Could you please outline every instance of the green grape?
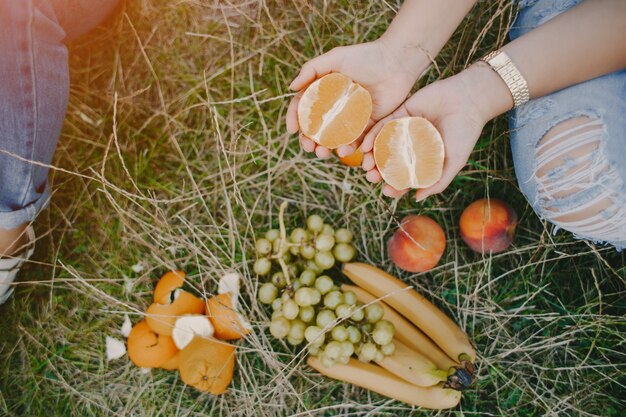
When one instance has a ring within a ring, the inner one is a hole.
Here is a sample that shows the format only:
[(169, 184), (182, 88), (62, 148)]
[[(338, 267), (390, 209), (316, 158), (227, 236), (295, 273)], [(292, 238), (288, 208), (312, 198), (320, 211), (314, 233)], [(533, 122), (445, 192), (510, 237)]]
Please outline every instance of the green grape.
[(328, 343), (324, 349), (324, 355), (334, 360), (338, 359), (342, 354), (342, 345), (340, 342), (336, 341), (332, 341)]
[(291, 262), (292, 256), (290, 252), (288, 251), (283, 254), (282, 259), (287, 264)]
[(309, 244), (306, 244), (306, 245), (299, 247), (299, 252), (301, 256), (305, 259), (310, 260), (314, 258), (316, 252), (315, 247)]
[(338, 318), (344, 319), (350, 317), (354, 310), (353, 306), (349, 306), (348, 304), (340, 304), (335, 308), (335, 312)]
[(326, 234), (335, 236), (334, 235), (334, 229), (328, 224), (324, 224), (322, 229), (321, 234)]
[(318, 355), (320, 352), (320, 348), (319, 346), (309, 345), (307, 348), (308, 353), (313, 356), (318, 356)]
[(298, 246), (290, 246), (289, 248), (289, 252), (294, 256), (298, 256), (300, 253), (300, 247)]
[(356, 294), (352, 291), (348, 291), (344, 292), (344, 303), (351, 306), (356, 304), (358, 300)]
[(335, 240), (333, 235), (323, 234), (317, 237), (315, 244), (315, 248), (319, 251), (331, 251), (331, 250), (335, 244)]
[(324, 309), (323, 309), (318, 312), (316, 319), (316, 324), (321, 328), (325, 328), (331, 325), (336, 319), (335, 313), (330, 310)]
[(360, 342), (361, 340), (361, 333), (357, 327), (355, 326), (349, 326), (347, 329), (348, 335), (348, 339), (351, 343), (356, 344)]
[(323, 295), (328, 293), (331, 289), (333, 287), (333, 283), (332, 279), (328, 276), (326, 275), (322, 275), (317, 278), (315, 282), (315, 286), (318, 291)]
[(306, 264), (306, 268), (311, 270), (317, 275), (321, 274), (323, 271), (323, 269), (313, 260), (308, 260)]
[(318, 232), (322, 230), (324, 226), (324, 221), (319, 215), (315, 214), (308, 217), (306, 222), (309, 230), (314, 233)]
[(290, 336), (287, 336), (287, 341), (290, 345), (295, 346), (296, 346), (302, 343), (303, 341), (303, 339), (294, 338)]
[(350, 356), (346, 356), (344, 355), (337, 359), (337, 363), (344, 364), (342, 365), (346, 365), (348, 364), (350, 360)]
[(356, 250), (352, 245), (345, 243), (340, 243), (335, 246), (333, 250), (333, 254), (338, 261), (344, 263), (350, 262), (354, 258), (356, 254)]
[(374, 323), (378, 321), (382, 318), (384, 314), (384, 310), (382, 306), (378, 303), (368, 305), (365, 309), (365, 311), (367, 319), (370, 323)]
[(277, 254), (279, 253), (281, 249), (282, 243), (281, 239), (277, 239), (272, 242), (273, 249), (273, 253)]
[(291, 299), (291, 296), (289, 292), (284, 290), (281, 296), (282, 303), (284, 304), (286, 301)]
[(291, 299), (290, 299), (283, 303), (282, 311), (284, 316), (284, 317), (290, 320), (292, 320), (298, 317), (299, 312), (299, 308), (295, 301)]
[(296, 291), (302, 287), (302, 285), (299, 279), (295, 279), (292, 283), (291, 286), (292, 290)]
[(321, 299), (321, 294), (319, 290), (315, 288), (312, 288), (311, 294), (312, 300), (312, 305), (317, 305), (320, 303)]
[(276, 310), (275, 312), (274, 310), (271, 316), (271, 320), (275, 320), (275, 319), (280, 317), (284, 317), (282, 311), (283, 310)]
[(290, 328), (290, 322), (284, 317), (279, 317), (272, 320), (269, 327), (271, 335), (278, 339), (282, 339), (288, 335)]
[(306, 231), (302, 228), (297, 228), (293, 229), (290, 235), (291, 241), (294, 243), (300, 244), (306, 241), (307, 237)]
[(325, 352), (321, 352), (318, 354), (318, 358), (323, 366), (327, 368), (331, 367), (334, 365), (335, 361), (327, 356), (326, 354), (325, 356)]
[(258, 255), (263, 256), (268, 255), (272, 250), (272, 244), (269, 240), (262, 238), (261, 238), (256, 241), (255, 246), (256, 251)]
[(302, 320), (296, 319), (291, 322), (291, 324), (288, 336), (297, 339), (303, 340), (306, 327), (305, 323)]
[(393, 355), (393, 354), (395, 351), (396, 345), (392, 342), (381, 346), (381, 353), (382, 351), (383, 355), (388, 356)]
[(315, 258), (315, 263), (323, 270), (327, 270), (333, 267), (335, 263), (335, 259), (333, 255), (330, 251), (323, 251), (325, 252), (320, 252), (316, 253)]
[(375, 344), (370, 342), (367, 342), (363, 344), (362, 343), (359, 355), (359, 359), (363, 358), (365, 362), (369, 362), (375, 359), (377, 351), (377, 348)]
[(283, 288), (287, 285), (287, 281), (282, 271), (278, 271), (273, 274), (271, 278), (271, 282), (278, 288)]
[(343, 302), (343, 294), (339, 291), (332, 291), (325, 295), (324, 300), (324, 306), (330, 309), (333, 310), (337, 308), (337, 306)]
[(348, 358), (352, 356), (354, 352), (354, 344), (348, 341), (343, 341), (342, 344), (342, 349), (343, 355), (348, 357)]
[(298, 265), (292, 263), (292, 264), (287, 265), (287, 268), (289, 275), (290, 278), (297, 277), (299, 274), (300, 273)]
[(271, 283), (265, 283), (259, 288), (258, 295), (259, 301), (264, 304), (271, 304), (275, 301), (278, 294), (278, 289)]
[(272, 266), (271, 261), (267, 258), (260, 258), (255, 261), (253, 268), (254, 272), (259, 275), (263, 276), (267, 275), (270, 271)]
[(310, 343), (314, 345), (322, 345), (325, 339), (325, 336), (321, 328), (317, 326), (310, 326), (305, 329), (304, 336), (306, 340)]
[(372, 333), (372, 337), (375, 342), (379, 345), (385, 345), (392, 342), (395, 330), (393, 324), (386, 320), (381, 320), (376, 324)]
[(278, 311), (282, 310), (282, 301), (280, 298), (276, 298), (272, 303), (272, 308), (274, 311)]
[(307, 322), (312, 322), (315, 318), (315, 310), (313, 306), (305, 306), (307, 307), (302, 307), (300, 308), (299, 317), (302, 321)]
[(273, 242), (277, 240), (280, 236), (280, 234), (279, 230), (275, 229), (270, 229), (272, 230), (268, 230), (265, 234), (265, 239), (266, 239), (271, 242)]
[(295, 302), (301, 307), (307, 307), (313, 304), (313, 300), (312, 289), (308, 287), (304, 287), (298, 289), (295, 293), (294, 298)]
[(348, 339), (348, 333), (346, 328), (342, 325), (337, 325), (332, 329), (331, 334), (332, 337), (335, 341), (342, 342)]
[(312, 271), (308, 269), (305, 269), (300, 275), (300, 280), (304, 286), (310, 286), (314, 285), (316, 278), (316, 274)]
[(377, 350), (373, 361), (380, 362), (384, 360), (384, 357), (383, 353), (379, 350)]
[(365, 316), (365, 310), (362, 305), (357, 305), (354, 310), (350, 317), (353, 321), (357, 321), (358, 322), (363, 320)]
[(360, 328), (363, 334), (364, 333), (370, 333), (373, 329), (373, 324), (369, 323), (363, 323)]
[(335, 231), (335, 238), (336, 242), (341, 243), (349, 243), (353, 240), (353, 235), (351, 231), (345, 228), (340, 228)]

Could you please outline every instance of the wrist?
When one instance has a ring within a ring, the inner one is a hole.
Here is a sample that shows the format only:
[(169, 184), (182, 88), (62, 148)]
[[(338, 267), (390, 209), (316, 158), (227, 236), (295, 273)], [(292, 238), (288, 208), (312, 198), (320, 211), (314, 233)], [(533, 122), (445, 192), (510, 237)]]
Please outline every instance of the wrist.
[(498, 74), (485, 62), (479, 61), (458, 74), (471, 99), (476, 107), (478, 112), (485, 123), (494, 118), (506, 112), (514, 107), (514, 102), (510, 91), (506, 84)]
[(417, 80), (431, 64), (433, 58), (429, 51), (421, 45), (419, 41), (402, 38), (386, 32), (376, 41), (384, 51), (392, 53), (403, 70), (413, 78), (413, 82)]

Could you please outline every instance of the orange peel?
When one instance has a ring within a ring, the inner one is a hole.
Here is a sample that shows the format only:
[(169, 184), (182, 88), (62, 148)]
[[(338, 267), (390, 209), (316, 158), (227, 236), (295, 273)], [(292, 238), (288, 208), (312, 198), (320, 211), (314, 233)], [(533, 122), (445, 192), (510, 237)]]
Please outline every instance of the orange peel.
[(213, 324), (215, 337), (222, 340), (232, 340), (239, 339), (251, 332), (250, 324), (235, 310), (235, 300), (237, 296), (230, 292), (227, 293), (219, 294), (207, 300), (206, 305), (205, 312)]
[(127, 347), (128, 355), (132, 362), (139, 367), (146, 368), (154, 368), (159, 367), (173, 357), (178, 351), (171, 337), (157, 334), (150, 328), (145, 320), (141, 320), (132, 328), (127, 341)]
[(182, 271), (169, 271), (161, 277), (154, 290), (154, 302), (162, 304), (169, 304), (172, 299), (172, 293), (183, 286), (186, 273)]
[(152, 330), (161, 335), (171, 336), (176, 319), (180, 316), (186, 314), (202, 314), (204, 307), (204, 302), (200, 299), (187, 291), (180, 291), (178, 297), (170, 304), (153, 303), (146, 311), (147, 316), (146, 321)]
[(211, 393), (217, 395), (224, 393), (232, 380), (235, 363), (235, 346), (213, 339), (207, 339), (199, 337), (195, 337), (179, 354), (179, 371), (182, 381), (186, 384), (194, 387), (199, 390)]

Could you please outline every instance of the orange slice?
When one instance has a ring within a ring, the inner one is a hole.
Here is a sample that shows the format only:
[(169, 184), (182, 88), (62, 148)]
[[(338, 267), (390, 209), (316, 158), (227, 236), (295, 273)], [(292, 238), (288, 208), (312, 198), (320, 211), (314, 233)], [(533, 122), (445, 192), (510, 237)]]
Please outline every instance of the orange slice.
[(420, 117), (406, 117), (387, 122), (377, 136), (374, 143), (374, 158), (379, 171), (386, 183), (399, 190), (410, 188), (425, 188), (433, 185), (441, 178), (445, 153), (444, 146), (440, 133), (428, 120)]
[(333, 149), (355, 141), (364, 131), (372, 112), (372, 100), (368, 91), (343, 74), (337, 73), (331, 73), (317, 80), (306, 89), (300, 100), (298, 107), (298, 119), (300, 128), (303, 134), (318, 144)]

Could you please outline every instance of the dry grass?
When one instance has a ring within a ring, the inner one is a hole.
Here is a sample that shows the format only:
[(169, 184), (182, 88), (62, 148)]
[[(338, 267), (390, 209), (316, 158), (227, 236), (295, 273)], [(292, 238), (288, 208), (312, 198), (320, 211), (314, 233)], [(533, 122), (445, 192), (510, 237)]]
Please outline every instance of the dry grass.
[[(275, 224), (279, 202), (291, 201), (288, 222), (294, 225), (313, 212), (355, 231), (360, 258), (392, 271), (384, 243), (405, 213), (427, 213), (445, 227), (449, 247), (439, 267), (428, 274), (401, 275), (429, 296), (469, 332), (479, 351), (477, 384), (466, 393), (459, 409), (439, 415), (530, 416), (549, 415), (624, 416), (626, 310), (624, 257), (613, 250), (574, 240), (566, 233), (553, 234), (536, 217), (517, 188), (509, 154), (505, 119), (487, 126), (468, 167), (445, 193), (417, 207), (410, 199), (389, 202), (355, 170), (307, 156), (285, 132), (283, 121), (289, 97), (286, 87), (304, 60), (334, 46), (373, 39), (383, 31), (399, 2), (353, 1), (307, 3), (280, 1), (142, 1), (128, 5), (118, 17), (72, 47), (72, 97), (52, 176), (55, 190), (51, 207), (38, 220), (39, 250), (10, 303), (0, 308), (0, 414), (14, 416), (197, 416), (370, 415), (403, 416), (429, 414), (348, 385), (332, 382), (311, 371), (294, 349), (269, 337), (265, 325), (269, 313), (254, 303), (257, 283), (251, 270), (255, 234)], [(145, 374), (124, 359), (106, 363), (103, 352), (105, 336), (116, 334), (125, 313), (137, 321), (148, 304), (155, 279), (168, 268), (185, 268), (198, 292), (211, 295), (216, 289), (216, 278), (231, 268), (244, 274), (244, 311), (256, 328), (253, 335), (240, 344), (235, 382), (227, 395), (217, 398), (186, 388), (175, 373), (158, 370)], [(461, 209), (483, 195), (500, 196), (515, 206), (521, 220), (514, 248), (494, 257), (477, 257), (464, 246), (456, 229)], [(506, 2), (480, 2), (421, 83), (450, 75), (503, 41), (514, 10)], [(147, 267), (135, 274), (130, 267), (139, 261)]]

